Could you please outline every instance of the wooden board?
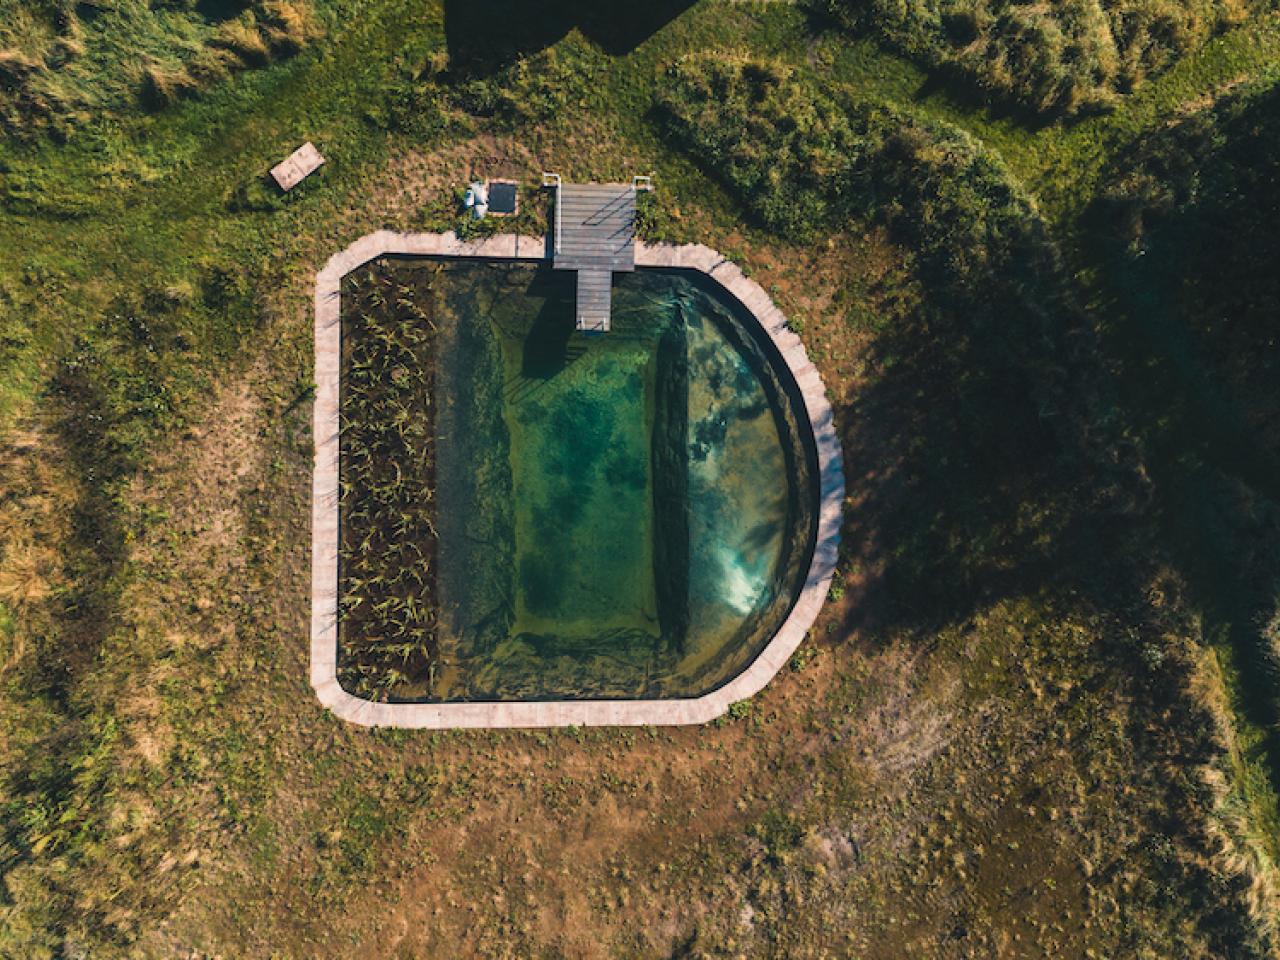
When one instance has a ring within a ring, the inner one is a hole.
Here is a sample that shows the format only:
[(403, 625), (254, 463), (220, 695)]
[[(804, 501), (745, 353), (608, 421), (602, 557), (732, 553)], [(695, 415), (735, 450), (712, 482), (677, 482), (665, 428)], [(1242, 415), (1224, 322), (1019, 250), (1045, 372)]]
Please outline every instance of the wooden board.
[(631, 184), (565, 184), (557, 190), (557, 222), (552, 229), (559, 231), (552, 265), (558, 269), (578, 269), (584, 266), (597, 266), (628, 272), (634, 269), (634, 250), (636, 211), (636, 191)]
[(553, 268), (578, 270), (577, 285), (576, 326), (579, 331), (602, 333), (609, 331), (611, 324), (611, 281), (613, 272), (629, 272), (635, 270), (636, 190), (632, 184), (564, 184), (557, 188), (555, 219), (553, 226)]
[(285, 160), (270, 169), (270, 174), (282, 190), (289, 191), (324, 163), (325, 159), (309, 140), (296, 150)]

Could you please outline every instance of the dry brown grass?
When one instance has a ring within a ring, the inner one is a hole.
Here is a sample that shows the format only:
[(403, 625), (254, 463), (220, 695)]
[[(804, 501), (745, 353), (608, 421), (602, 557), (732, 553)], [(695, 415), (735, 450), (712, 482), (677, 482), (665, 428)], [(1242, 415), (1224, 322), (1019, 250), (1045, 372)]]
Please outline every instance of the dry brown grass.
[(12, 0), (0, 24), (0, 127), (27, 140), (49, 129), (66, 136), (93, 111), (116, 111), (134, 104), (138, 97), (151, 109), (161, 109), (210, 87), (237, 70), (261, 66), (298, 52), (321, 35), (322, 28), (308, 0), (258, 0), (234, 18), (216, 25), (195, 9), (158, 11), (138, 0), (113, 4), (107, 16), (85, 17), (70, 8), (53, 16), (38, 5)]
[(152, 62), (141, 67), (141, 80), (140, 85), (145, 101), (157, 108), (169, 106), (198, 89), (198, 84), (185, 65), (179, 64)]
[(28, 530), (8, 531), (0, 529), (0, 539), (7, 540), (0, 555), (0, 601), (10, 605), (20, 611), (47, 598), (52, 591), (51, 581), (56, 577), (55, 570), (59, 560), (57, 552), (47, 546), (37, 544)]
[(309, 3), (292, 0), (267, 0), (262, 6), (261, 16), (265, 38), (272, 49), (286, 55), (297, 52), (323, 33)]
[(226, 22), (220, 26), (211, 46), (225, 50), (232, 54), (245, 64), (251, 66), (260, 66), (270, 61), (271, 55), (270, 47), (255, 19), (248, 15)]
[(0, 49), (0, 78), (10, 83), (19, 83), (29, 76), (41, 70), (44, 66), (43, 60), (31, 53), (10, 47)]
[(12, 434), (0, 446), (0, 609), (6, 608), (19, 622), (12, 631), (0, 630), (0, 678), (28, 655), (32, 636), (47, 615), (45, 607), (56, 591), (66, 585), (59, 548), (69, 536), (69, 522), (60, 502), (68, 487), (50, 452), (50, 446), (36, 430)]

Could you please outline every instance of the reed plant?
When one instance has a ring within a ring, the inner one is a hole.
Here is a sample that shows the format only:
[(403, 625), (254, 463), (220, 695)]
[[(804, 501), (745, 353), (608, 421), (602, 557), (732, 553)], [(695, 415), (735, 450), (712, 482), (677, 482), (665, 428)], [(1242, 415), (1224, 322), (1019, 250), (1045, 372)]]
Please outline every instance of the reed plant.
[(405, 283), (386, 265), (375, 265), (347, 282), (340, 411), (340, 677), (347, 688), (361, 696), (380, 699), (401, 695), (428, 674), (436, 652), (437, 614), (434, 591), (436, 545), (434, 472), (435, 460), (433, 365), (436, 329), (412, 283)]

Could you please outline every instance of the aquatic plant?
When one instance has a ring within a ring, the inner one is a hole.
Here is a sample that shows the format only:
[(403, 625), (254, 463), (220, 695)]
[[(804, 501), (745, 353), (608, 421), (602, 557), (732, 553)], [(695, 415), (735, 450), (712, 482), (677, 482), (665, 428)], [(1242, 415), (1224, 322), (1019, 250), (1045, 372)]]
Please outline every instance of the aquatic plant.
[(437, 534), (433, 523), (435, 448), (432, 384), (432, 362), (435, 328), (412, 287), (399, 282), (387, 267), (373, 267), (349, 283), (350, 310), (346, 311), (340, 408), (341, 453), (340, 502), (340, 678), (355, 693), (381, 699), (427, 673), (435, 650), (434, 566)]

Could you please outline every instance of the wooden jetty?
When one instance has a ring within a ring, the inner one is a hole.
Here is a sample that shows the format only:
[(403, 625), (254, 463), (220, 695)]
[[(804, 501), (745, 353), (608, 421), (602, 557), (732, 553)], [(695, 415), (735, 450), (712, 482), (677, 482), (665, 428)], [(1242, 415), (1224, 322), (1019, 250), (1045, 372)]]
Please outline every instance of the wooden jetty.
[(563, 184), (558, 174), (544, 174), (544, 184), (555, 190), (551, 251), (553, 269), (577, 270), (576, 326), (579, 331), (603, 333), (610, 330), (612, 274), (616, 272), (632, 272), (635, 268), (636, 191), (649, 188), (648, 177), (637, 177), (629, 184)]

